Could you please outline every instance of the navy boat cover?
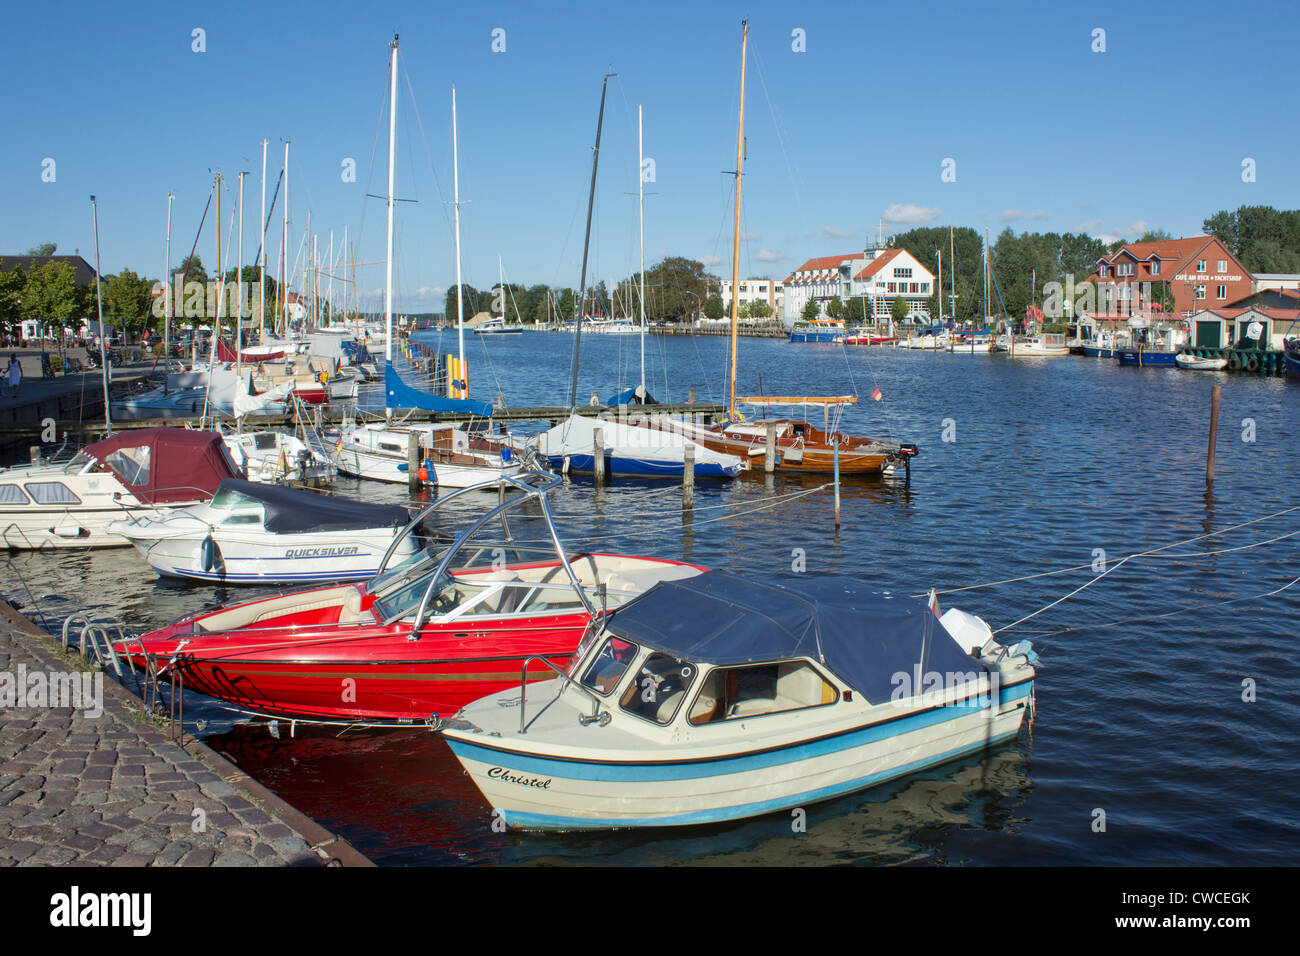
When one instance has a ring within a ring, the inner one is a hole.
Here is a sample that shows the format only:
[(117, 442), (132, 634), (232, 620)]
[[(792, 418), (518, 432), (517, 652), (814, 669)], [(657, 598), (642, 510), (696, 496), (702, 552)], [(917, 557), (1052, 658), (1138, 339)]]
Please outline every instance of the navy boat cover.
[(805, 656), (821, 662), (873, 704), (889, 700), (897, 686), (896, 675), (905, 674), (912, 685), (929, 674), (975, 676), (989, 668), (963, 651), (926, 604), (914, 599), (872, 591), (851, 580), (823, 578), (799, 582), (797, 589), (751, 581), (724, 571), (710, 571), (694, 577), (660, 583), (608, 616), (608, 631), (686, 661), (724, 666), (782, 660)]
[(409, 512), (400, 506), (369, 504), (342, 497), (324, 495), (310, 491), (237, 479), (226, 479), (221, 482), (217, 493), (229, 491), (264, 504), (264, 526), (267, 531), (278, 534), (337, 531), (405, 526), (410, 520)]
[(449, 399), (418, 390), (403, 381), (390, 362), (385, 364), (385, 408), (410, 408), (442, 412), (468, 414), (484, 417), (491, 417), (494, 408), (490, 403), (465, 399)]

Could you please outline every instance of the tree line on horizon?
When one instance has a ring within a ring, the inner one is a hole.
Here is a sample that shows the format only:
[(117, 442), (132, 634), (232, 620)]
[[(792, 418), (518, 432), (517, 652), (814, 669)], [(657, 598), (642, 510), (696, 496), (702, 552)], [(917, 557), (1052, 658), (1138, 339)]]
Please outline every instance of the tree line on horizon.
[[(1133, 241), (1144, 242), (1172, 238), (1164, 230), (1149, 230), (1133, 240), (1122, 238), (1109, 243), (1086, 234), (1002, 231), (990, 245), (989, 304), (985, 312), (983, 238), (975, 228), (964, 226), (949, 227), (920, 227), (891, 236), (889, 247), (905, 249), (932, 272), (937, 271), (942, 250), (943, 315), (964, 323), (981, 323), (985, 314), (1006, 314), (1016, 321), (1043, 302), (1045, 283), (1073, 281), (1077, 289), (1094, 270), (1099, 257)], [(23, 320), (34, 319), (63, 329), (97, 314), (95, 285), (77, 286), (73, 267), (68, 262), (46, 263), (29, 270), (7, 268), (0, 256), (0, 328), (10, 333)], [(1220, 210), (1203, 221), (1204, 233), (1218, 237), (1251, 273), (1300, 273), (1300, 211), (1243, 205), (1236, 210)], [(726, 307), (720, 296), (720, 278), (709, 273), (701, 260), (669, 255), (645, 271), (645, 314), (650, 321), (683, 322), (700, 315), (723, 319)], [(503, 293), (496, 284), (482, 291), (463, 283), (463, 311), (467, 319), (483, 311), (500, 316), (503, 302), (507, 321), (530, 324), (569, 320), (576, 314), (577, 289), (507, 282)], [(162, 320), (155, 314), (153, 290), (157, 281), (127, 269), (102, 278), (105, 323), (130, 334), (161, 330)], [(611, 288), (601, 279), (587, 290), (586, 314), (612, 318), (639, 317), (640, 274), (634, 272)], [(213, 281), (197, 254), (186, 257), (169, 275), (185, 283)], [(852, 323), (871, 319), (869, 303), (858, 300), (827, 304)], [(457, 316), (457, 286), (451, 286), (444, 299), (444, 317), (452, 322)], [(276, 279), (266, 276), (268, 311), (279, 301)], [(52, 256), (57, 245), (48, 242), (29, 249), (25, 256)], [(940, 316), (937, 283), (928, 303), (931, 316)], [(243, 266), (244, 282), (257, 282), (257, 266)], [(744, 317), (767, 318), (764, 302)], [(183, 317), (183, 303), (175, 302), (172, 312)], [(235, 282), (236, 269), (228, 269), (226, 282)], [(1157, 283), (1156, 301), (1168, 295)]]

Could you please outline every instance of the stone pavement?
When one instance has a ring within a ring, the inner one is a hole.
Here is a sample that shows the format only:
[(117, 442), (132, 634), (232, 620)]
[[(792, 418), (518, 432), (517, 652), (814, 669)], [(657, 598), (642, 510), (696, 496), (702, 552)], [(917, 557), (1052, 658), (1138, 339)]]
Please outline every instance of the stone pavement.
[(223, 866), (282, 866), (371, 865), (363, 855), (289, 805), (200, 742), (188, 738), (184, 748), (171, 741), (165, 728), (144, 713), (142, 702), (107, 674), (102, 676), (102, 715), (83, 698), (66, 707), (42, 706), (63, 701), (34, 701), (37, 691), (30, 674), (93, 673), (77, 655), (65, 656), (59, 643), (0, 600), (0, 865)]

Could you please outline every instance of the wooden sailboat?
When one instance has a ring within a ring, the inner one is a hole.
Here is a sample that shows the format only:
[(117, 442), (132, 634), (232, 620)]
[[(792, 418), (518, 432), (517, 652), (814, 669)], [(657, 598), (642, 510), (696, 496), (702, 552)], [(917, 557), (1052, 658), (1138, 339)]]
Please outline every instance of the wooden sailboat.
[[(731, 341), (727, 420), (718, 425), (704, 426), (686, 422), (673, 422), (671, 427), (712, 450), (749, 459), (765, 456), (769, 432), (773, 433), (775, 468), (784, 471), (832, 473), (837, 469), (844, 474), (869, 475), (890, 472), (900, 464), (906, 469), (918, 450), (916, 444), (903, 444), (893, 440), (845, 435), (831, 427), (831, 412), (857, 403), (857, 396), (780, 396), (736, 397), (739, 295), (733, 292), (731, 299)], [(733, 261), (732, 290), (739, 290), (740, 216), (744, 153), (745, 76), (748, 30), (747, 21), (743, 22), (735, 201), (733, 232)], [(757, 405), (767, 409), (775, 407), (822, 407), (824, 418), (823, 429), (815, 428), (810, 422), (787, 418), (747, 420), (737, 412), (737, 405)]]

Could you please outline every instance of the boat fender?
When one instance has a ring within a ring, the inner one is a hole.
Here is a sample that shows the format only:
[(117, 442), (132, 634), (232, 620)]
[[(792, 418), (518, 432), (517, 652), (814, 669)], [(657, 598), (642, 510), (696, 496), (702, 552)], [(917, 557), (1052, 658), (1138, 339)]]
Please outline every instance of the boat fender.
[(429, 478), (429, 474), (427, 469), (425, 467), (421, 467), (418, 471), (417, 475), (421, 482), (428, 482)]
[(1242, 359), (1241, 354), (1235, 351), (1230, 354), (1228, 365), (1229, 369), (1236, 371), (1241, 369), (1242, 365)]
[(1246, 358), (1244, 367), (1246, 371), (1254, 373), (1259, 371), (1260, 365), (1260, 360), (1258, 356), (1254, 355), (1251, 355)]
[(206, 572), (210, 572), (215, 564), (215, 558), (216, 544), (210, 533), (204, 539), (201, 544), (200, 555), (200, 562), (202, 569)]

